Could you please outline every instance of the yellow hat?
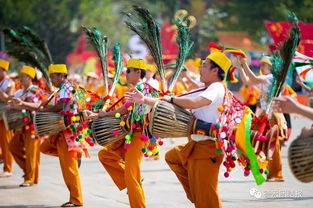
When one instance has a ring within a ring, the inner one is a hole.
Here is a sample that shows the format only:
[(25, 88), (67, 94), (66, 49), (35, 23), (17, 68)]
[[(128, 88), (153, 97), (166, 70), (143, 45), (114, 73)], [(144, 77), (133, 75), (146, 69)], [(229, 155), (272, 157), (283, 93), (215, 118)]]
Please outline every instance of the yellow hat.
[(1, 60), (0, 58), (0, 68), (2, 68), (6, 71), (10, 70), (9, 69), (9, 62), (5, 60)]
[(29, 66), (23, 66), (20, 72), (21, 75), (22, 73), (27, 75), (31, 77), (33, 79), (35, 78), (36, 72), (36, 71), (33, 67)]
[(261, 60), (260, 61), (261, 63), (265, 63), (270, 65), (271, 66), (272, 66), (271, 59), (270, 61), (271, 57), (269, 56), (263, 56)]
[(216, 51), (212, 52), (209, 56), (208, 54), (207, 59), (209, 59), (216, 63), (226, 74), (227, 72), (230, 68), (232, 64), (230, 59), (223, 53), (219, 51)]
[(152, 71), (150, 72), (156, 73), (157, 71), (157, 67), (156, 66), (151, 64), (147, 64), (147, 70)]
[(51, 64), (50, 66), (49, 64), (48, 72), (49, 74), (56, 73), (68, 74), (67, 68), (65, 64)]
[(133, 68), (146, 70), (147, 69), (147, 65), (145, 61), (141, 59), (130, 59), (127, 64), (127, 68)]

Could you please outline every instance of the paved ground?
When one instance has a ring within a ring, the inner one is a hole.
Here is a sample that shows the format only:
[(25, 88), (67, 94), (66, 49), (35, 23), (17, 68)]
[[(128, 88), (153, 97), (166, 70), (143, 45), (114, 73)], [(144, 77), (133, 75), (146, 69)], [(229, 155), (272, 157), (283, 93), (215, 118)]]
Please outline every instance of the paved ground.
[[(313, 201), (313, 193), (312, 184), (304, 184), (299, 182), (292, 176), (287, 163), (287, 147), (283, 147), (283, 153), (285, 182), (276, 182), (266, 183), (260, 187), (256, 185), (251, 177), (244, 177), (241, 170), (235, 171), (229, 179), (225, 179), (222, 175), (223, 171), (221, 171), (219, 189), (224, 208), (257, 208), (261, 207), (278, 208), (312, 207)], [(42, 161), (39, 185), (28, 188), (19, 188), (18, 184), (22, 183), (22, 171), (15, 165), (14, 177), (4, 179), (0, 179), (0, 207), (21, 208), (28, 208), (32, 207), (41, 208), (46, 208), (59, 207), (59, 205), (68, 200), (69, 195), (62, 178), (57, 158), (42, 155)], [(144, 160), (142, 166), (142, 172), (144, 179), (143, 185), (144, 185), (148, 208), (191, 208), (193, 206), (186, 198), (182, 188), (175, 176), (169, 169), (164, 160), (164, 154), (159, 160)], [(97, 160), (97, 153), (99, 147), (91, 149), (92, 159), (83, 159), (82, 166), (80, 170), (85, 203), (84, 207), (91, 208), (124, 208), (129, 207), (126, 191), (120, 191), (116, 188), (111, 179)], [(302, 118), (293, 119), (294, 129), (291, 140), (294, 139), (304, 125), (309, 125), (313, 122)], [(161, 151), (163, 153), (170, 149), (174, 144), (167, 140)], [(175, 144), (185, 143), (185, 139), (176, 139)]]

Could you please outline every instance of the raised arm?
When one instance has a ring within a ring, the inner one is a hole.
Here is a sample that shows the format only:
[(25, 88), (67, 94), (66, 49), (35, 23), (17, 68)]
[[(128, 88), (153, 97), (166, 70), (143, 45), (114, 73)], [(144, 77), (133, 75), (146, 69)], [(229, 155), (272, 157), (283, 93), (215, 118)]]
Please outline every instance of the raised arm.
[(298, 76), (296, 78), (296, 82), (306, 91), (310, 93), (313, 92), (313, 88), (311, 88), (307, 86), (302, 82)]
[(242, 82), (246, 85), (252, 86), (253, 85), (262, 84), (266, 84), (267, 80), (259, 76), (256, 76), (252, 71), (249, 66), (247, 62), (247, 59), (243, 57), (239, 56), (237, 56), (237, 60), (241, 67), (239, 70), (240, 75)]

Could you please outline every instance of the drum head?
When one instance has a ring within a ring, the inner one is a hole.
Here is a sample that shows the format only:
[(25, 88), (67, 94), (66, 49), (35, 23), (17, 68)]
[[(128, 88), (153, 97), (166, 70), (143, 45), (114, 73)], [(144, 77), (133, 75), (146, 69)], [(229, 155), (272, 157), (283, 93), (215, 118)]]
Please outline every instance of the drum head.
[(307, 138), (302, 138), (300, 137), (298, 138), (292, 142), (288, 150), (288, 159), (290, 168), (292, 172), (297, 179), (302, 182), (308, 183), (313, 181), (313, 159), (312, 155), (313, 149), (313, 137)]

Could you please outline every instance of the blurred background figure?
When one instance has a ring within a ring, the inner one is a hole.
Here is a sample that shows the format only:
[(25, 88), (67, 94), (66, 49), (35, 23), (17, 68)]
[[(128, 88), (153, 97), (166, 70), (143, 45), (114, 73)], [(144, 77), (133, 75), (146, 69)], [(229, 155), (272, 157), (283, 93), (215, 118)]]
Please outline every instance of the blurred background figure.
[(243, 85), (240, 90), (240, 94), (242, 95), (244, 102), (244, 104), (248, 106), (254, 113), (256, 112), (258, 100), (260, 97), (260, 90), (254, 86)]
[(155, 89), (158, 90), (160, 89), (160, 87), (159, 83), (157, 79), (155, 79), (155, 75), (157, 71), (157, 67), (155, 65), (151, 64), (147, 64), (146, 76), (144, 76), (146, 77), (142, 80), (147, 83)]

